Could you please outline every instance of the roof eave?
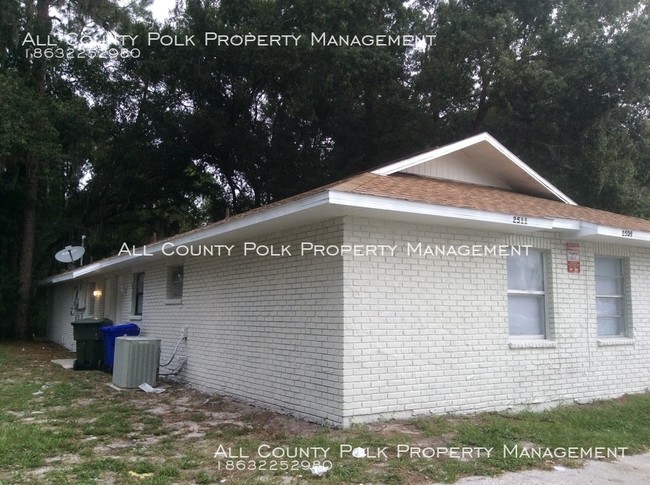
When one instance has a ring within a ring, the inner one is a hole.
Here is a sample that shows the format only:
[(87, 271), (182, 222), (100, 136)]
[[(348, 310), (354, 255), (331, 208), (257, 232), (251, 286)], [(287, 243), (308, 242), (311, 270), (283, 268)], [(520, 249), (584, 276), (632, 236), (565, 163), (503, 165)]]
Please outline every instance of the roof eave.
[(330, 200), (332, 204), (370, 211), (380, 211), (393, 214), (392, 218), (403, 220), (405, 215), (416, 215), (442, 222), (446, 221), (451, 225), (473, 228), (478, 228), (513, 233), (559, 232), (574, 240), (605, 242), (643, 247), (650, 247), (650, 232), (620, 228), (573, 219), (550, 217), (533, 217), (515, 213), (505, 213), (433, 204), (422, 202), (397, 199), (372, 195), (330, 191)]
[(304, 198), (257, 212), (160, 242), (146, 247), (147, 251), (119, 255), (41, 280), (38, 284), (45, 285), (74, 280), (95, 273), (101, 273), (132, 265), (148, 256), (162, 255), (164, 244), (185, 245), (241, 234), (248, 228), (276, 229), (281, 222), (291, 227), (305, 218), (317, 214), (332, 217), (346, 215), (374, 216), (381, 215), (388, 219), (399, 220), (413, 219), (470, 228), (479, 228), (512, 233), (531, 233), (543, 231), (560, 232), (575, 240), (606, 242), (644, 247), (650, 247), (650, 232), (632, 230), (597, 224), (568, 218), (534, 217), (513, 213), (505, 213), (442, 205), (329, 189)]
[(146, 251), (129, 251), (73, 270), (62, 274), (45, 278), (39, 281), (40, 286), (73, 280), (86, 275), (100, 271), (104, 272), (111, 269), (140, 260), (144, 257), (155, 256), (162, 254), (164, 246), (171, 243), (176, 246), (197, 243), (263, 224), (270, 224), (282, 219), (319, 207), (327, 206), (329, 202), (328, 191), (323, 191), (306, 198), (257, 212), (207, 227), (202, 230), (193, 231), (150, 245), (145, 245)]

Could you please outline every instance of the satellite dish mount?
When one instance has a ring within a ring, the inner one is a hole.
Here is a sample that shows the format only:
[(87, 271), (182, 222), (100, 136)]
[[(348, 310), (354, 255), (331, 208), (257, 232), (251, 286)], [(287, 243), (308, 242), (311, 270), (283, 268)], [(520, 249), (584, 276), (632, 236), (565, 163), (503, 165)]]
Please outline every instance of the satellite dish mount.
[(85, 248), (81, 246), (66, 246), (65, 248), (59, 251), (55, 255), (55, 259), (60, 262), (67, 263), (69, 267), (74, 267), (74, 262), (81, 259), (85, 252)]

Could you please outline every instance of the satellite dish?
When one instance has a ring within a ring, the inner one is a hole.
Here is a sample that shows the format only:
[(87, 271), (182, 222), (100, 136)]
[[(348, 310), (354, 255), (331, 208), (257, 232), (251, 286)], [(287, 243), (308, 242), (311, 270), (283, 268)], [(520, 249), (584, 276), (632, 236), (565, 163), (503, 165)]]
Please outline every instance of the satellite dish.
[(65, 263), (72, 263), (78, 260), (83, 256), (85, 252), (85, 248), (78, 246), (66, 246), (65, 248), (59, 251), (55, 255), (55, 259), (60, 262)]

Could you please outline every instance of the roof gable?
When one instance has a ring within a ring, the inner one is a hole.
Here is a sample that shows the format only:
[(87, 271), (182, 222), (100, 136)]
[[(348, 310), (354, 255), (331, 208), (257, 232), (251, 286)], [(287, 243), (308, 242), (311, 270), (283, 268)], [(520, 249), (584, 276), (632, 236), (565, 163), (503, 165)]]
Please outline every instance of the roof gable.
[(577, 205), (574, 201), (527, 165), (486, 132), (449, 145), (448, 145), (396, 162), (375, 170), (371, 173), (379, 175), (389, 175), (397, 173), (406, 173), (433, 178), (443, 179), (511, 190), (519, 193), (563, 202), (572, 205)]

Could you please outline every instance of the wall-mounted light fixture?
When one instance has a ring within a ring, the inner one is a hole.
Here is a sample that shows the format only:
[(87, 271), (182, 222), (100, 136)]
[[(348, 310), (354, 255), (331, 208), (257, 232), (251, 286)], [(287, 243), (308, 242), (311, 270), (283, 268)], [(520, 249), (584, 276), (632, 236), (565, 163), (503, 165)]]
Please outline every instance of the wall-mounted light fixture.
[(96, 298), (101, 298), (103, 293), (101, 289), (95, 289), (93, 292), (93, 296)]

